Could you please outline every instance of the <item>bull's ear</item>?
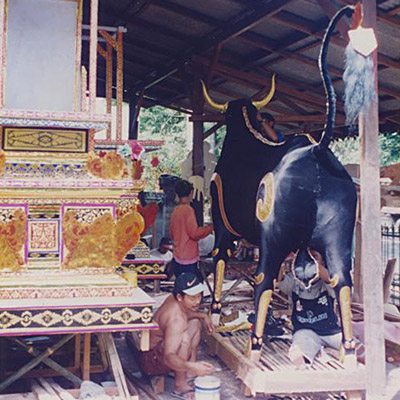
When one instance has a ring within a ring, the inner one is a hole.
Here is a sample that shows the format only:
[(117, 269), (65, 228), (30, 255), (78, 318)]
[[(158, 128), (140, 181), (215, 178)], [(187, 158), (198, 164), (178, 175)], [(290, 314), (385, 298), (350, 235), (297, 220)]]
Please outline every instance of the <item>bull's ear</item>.
[(275, 78), (276, 74), (274, 73), (272, 76), (271, 87), (270, 91), (265, 98), (259, 101), (253, 101), (252, 104), (259, 110), (266, 106), (271, 100), (273, 98), (275, 91)]
[(207, 89), (205, 84), (202, 79), (201, 81), (203, 92), (204, 97), (208, 104), (215, 109), (222, 113), (225, 113), (227, 109), (228, 105), (228, 102), (224, 103), (225, 104), (216, 103), (216, 102), (212, 100), (207, 91)]

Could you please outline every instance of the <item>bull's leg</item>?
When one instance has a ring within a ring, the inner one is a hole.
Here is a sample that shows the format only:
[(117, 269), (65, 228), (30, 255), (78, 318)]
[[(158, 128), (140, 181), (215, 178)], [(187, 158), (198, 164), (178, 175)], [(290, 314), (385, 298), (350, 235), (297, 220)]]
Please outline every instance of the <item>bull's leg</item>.
[(356, 343), (353, 336), (351, 321), (351, 294), (352, 282), (350, 273), (351, 263), (351, 255), (350, 250), (343, 247), (341, 249), (335, 246), (335, 248), (327, 247), (325, 255), (326, 265), (330, 274), (331, 282), (331, 286), (334, 287), (338, 303), (341, 321), (342, 337), (342, 346), (340, 352), (340, 360), (349, 366), (356, 365)]
[(212, 321), (214, 325), (218, 325), (219, 323), (222, 306), (221, 302), (222, 288), (224, 278), (225, 268), (227, 264), (229, 258), (231, 254), (232, 242), (231, 235), (226, 231), (220, 233), (216, 239), (216, 245), (213, 251), (214, 271), (214, 292), (212, 297), (211, 310), (211, 315)]
[[(215, 232), (215, 242), (214, 249), (212, 253), (214, 266), (214, 292), (212, 293), (211, 314), (211, 318), (214, 325), (219, 325), (220, 315), (222, 307), (221, 302), (222, 288), (225, 269), (227, 262), (230, 257), (233, 246), (234, 235), (228, 230), (229, 224), (227, 221), (223, 203), (222, 190), (220, 179), (216, 179), (217, 182), (213, 181), (211, 185), (212, 207), (212, 216)], [(218, 186), (218, 181), (220, 186)]]
[(250, 341), (247, 350), (247, 356), (253, 360), (258, 361), (260, 357), (263, 340), (264, 330), (268, 309), (271, 303), (274, 285), (274, 281), (277, 277), (279, 272), (280, 266), (289, 250), (277, 248), (267, 249), (262, 248), (267, 246), (261, 246), (260, 262), (259, 263), (255, 278), (256, 285), (255, 290), (255, 320)]

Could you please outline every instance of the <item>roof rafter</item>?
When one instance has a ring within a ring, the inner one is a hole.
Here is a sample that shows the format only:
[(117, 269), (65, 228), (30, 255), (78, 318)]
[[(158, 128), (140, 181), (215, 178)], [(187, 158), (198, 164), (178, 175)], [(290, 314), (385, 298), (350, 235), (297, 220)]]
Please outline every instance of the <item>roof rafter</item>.
[(169, 76), (177, 71), (179, 66), (185, 62), (185, 60), (196, 54), (200, 54), (222, 42), (223, 43), (239, 35), (253, 27), (268, 16), (278, 12), (288, 4), (296, 0), (277, 0), (266, 4), (263, 1), (260, 6), (251, 10), (249, 13), (242, 13), (236, 17), (224, 24), (223, 28), (218, 29), (205, 37), (197, 45), (188, 47), (182, 54), (181, 59), (175, 59), (173, 63), (167, 68), (156, 71), (152, 71), (147, 79), (137, 84), (137, 89), (148, 88)]

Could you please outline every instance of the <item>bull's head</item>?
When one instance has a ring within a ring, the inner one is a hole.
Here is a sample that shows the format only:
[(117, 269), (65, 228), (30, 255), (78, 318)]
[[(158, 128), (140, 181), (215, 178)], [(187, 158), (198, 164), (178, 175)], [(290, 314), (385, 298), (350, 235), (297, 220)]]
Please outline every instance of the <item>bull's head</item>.
[[(225, 113), (227, 110), (229, 104), (228, 102), (221, 104), (223, 103), (218, 103), (212, 100), (207, 91), (207, 89), (204, 82), (202, 80), (201, 82), (205, 99), (209, 105), (221, 113)], [(273, 74), (272, 79), (271, 88), (269, 92), (265, 97), (265, 98), (259, 101), (252, 101), (252, 103), (257, 110), (259, 110), (266, 106), (271, 100), (275, 92), (275, 74)]]
[(249, 99), (241, 99), (224, 103), (218, 103), (213, 100), (208, 93), (204, 82), (201, 82), (205, 99), (209, 105), (220, 112), (226, 115), (227, 134), (232, 138), (235, 137), (241, 141), (246, 140), (243, 134), (246, 131), (250, 133), (247, 140), (254, 141), (254, 138), (261, 143), (271, 146), (279, 146), (283, 143), (276, 143), (268, 139), (263, 133), (260, 122), (256, 119), (257, 111), (266, 106), (271, 100), (275, 92), (275, 73), (272, 77), (271, 88), (268, 94), (261, 101), (252, 101)]

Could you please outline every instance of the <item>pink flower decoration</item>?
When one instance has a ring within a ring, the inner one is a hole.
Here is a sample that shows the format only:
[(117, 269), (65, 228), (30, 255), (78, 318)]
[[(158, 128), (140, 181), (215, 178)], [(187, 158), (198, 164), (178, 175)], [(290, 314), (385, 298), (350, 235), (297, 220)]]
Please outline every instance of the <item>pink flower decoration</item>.
[(131, 157), (134, 161), (135, 160), (139, 159), (140, 156), (144, 150), (143, 146), (140, 145), (137, 141), (133, 140), (131, 141), (129, 141), (129, 143), (131, 147)]
[(154, 168), (158, 166), (159, 164), (159, 160), (157, 156), (156, 156), (152, 158), (151, 163), (152, 167)]
[(107, 153), (104, 151), (100, 151), (99, 153), (99, 157), (105, 157)]

